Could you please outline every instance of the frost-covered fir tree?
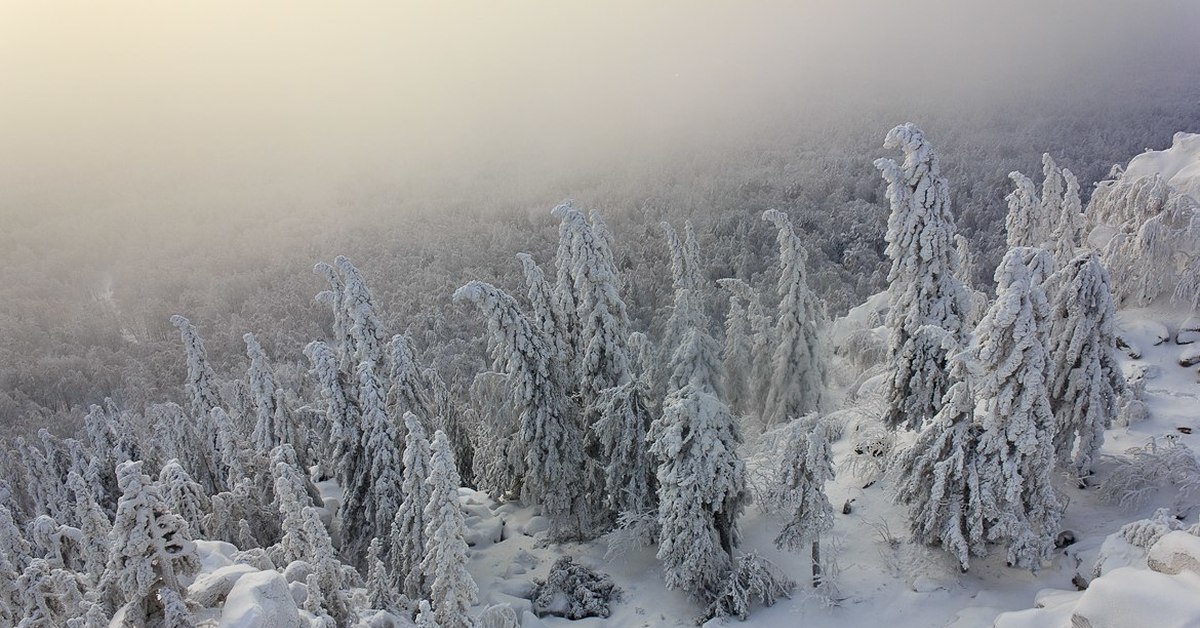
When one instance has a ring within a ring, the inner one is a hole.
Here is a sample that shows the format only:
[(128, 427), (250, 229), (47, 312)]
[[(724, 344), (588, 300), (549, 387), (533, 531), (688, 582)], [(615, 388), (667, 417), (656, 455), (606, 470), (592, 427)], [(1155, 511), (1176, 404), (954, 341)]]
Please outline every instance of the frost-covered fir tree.
[(897, 480), (896, 502), (908, 505), (910, 529), (914, 542), (940, 546), (958, 559), (961, 569), (967, 570), (971, 556), (984, 556), (986, 548), (984, 512), (981, 504), (978, 452), (981, 429), (975, 418), (976, 401), (968, 352), (961, 351), (950, 356), (951, 386), (937, 415), (921, 431), (915, 443), (899, 455), (895, 469)]
[(174, 315), (171, 319), (172, 324), (179, 329), (187, 357), (187, 373), (186, 388), (191, 398), (192, 414), (200, 420), (206, 420), (212, 409), (222, 405), (219, 389), (215, 374), (208, 362), (207, 354), (200, 336), (188, 319), (180, 315)]
[(1094, 252), (1073, 259), (1051, 278), (1049, 350), (1050, 371), (1048, 381), (1050, 406), (1057, 423), (1054, 441), (1057, 459), (1062, 468), (1078, 478), (1083, 478), (1090, 474), (1093, 460), (1103, 442), (1104, 432), (1117, 412), (1117, 399), (1124, 389), (1124, 379), (1115, 355), (1115, 312), (1108, 274)]
[(279, 429), (273, 424), (276, 415), (275, 382), (274, 375), (265, 352), (253, 334), (248, 332), (243, 337), (246, 347), (246, 352), (250, 362), (246, 378), (252, 412), (255, 419), (255, 426), (250, 439), (259, 453), (266, 455), (279, 443), (279, 432), (286, 432), (286, 426)]
[(834, 478), (832, 454), (826, 433), (827, 427), (822, 424), (819, 416), (811, 414), (793, 421), (783, 428), (785, 444), (778, 466), (776, 480), (767, 492), (767, 500), (772, 510), (780, 511), (786, 514), (787, 520), (774, 542), (778, 548), (796, 551), (811, 548), (813, 566), (813, 586), (820, 586), (823, 569), (820, 554), (820, 536), (832, 529), (834, 522), (833, 509), (825, 492), (825, 484)]
[[(668, 588), (679, 590), (704, 601), (711, 601), (720, 590), (720, 581), (730, 569), (733, 548), (738, 542), (737, 522), (746, 502), (744, 463), (736, 451), (742, 439), (736, 420), (718, 396), (718, 372), (716, 343), (699, 327), (687, 332), (672, 361), (673, 380), (685, 380), (664, 399), (662, 416), (652, 423), (647, 438), (658, 461), (658, 522), (661, 530), (658, 557), (664, 564), (664, 577)], [(688, 299), (679, 300), (677, 291), (677, 306), (690, 307)]]
[(314, 572), (309, 575), (306, 582), (308, 586), (308, 599), (303, 607), (315, 615), (328, 614), (338, 626), (349, 625), (352, 614), (352, 610), (346, 597), (345, 590), (347, 586), (347, 568), (338, 560), (329, 535), (321, 520), (319, 512), (315, 507), (308, 506), (301, 510), (301, 528), (289, 532), (301, 537), (308, 543), (309, 547), (304, 559), (312, 568)]
[(1058, 212), (1051, 238), (1053, 243), (1055, 257), (1063, 264), (1074, 258), (1077, 250), (1083, 243), (1083, 232), (1086, 219), (1082, 211), (1079, 182), (1073, 173), (1068, 169), (1064, 168), (1061, 173), (1065, 183), (1064, 196)]
[(729, 306), (725, 322), (725, 342), (722, 356), (723, 362), (722, 380), (728, 404), (732, 412), (739, 416), (744, 416), (751, 400), (750, 387), (750, 370), (752, 362), (753, 335), (747, 310), (752, 291), (748, 284), (736, 278), (725, 278), (717, 280), (717, 284), (729, 292)]
[(169, 589), (182, 596), (185, 591), (179, 578), (189, 576), (198, 571), (200, 564), (195, 545), (188, 534), (187, 523), (178, 515), (170, 511), (158, 487), (150, 478), (142, 473), (142, 462), (124, 462), (117, 468), (118, 484), (122, 492), (109, 540), (110, 550), (108, 562), (100, 587), (114, 606), (121, 606), (126, 620), (140, 623), (154, 623), (163, 613), (161, 589)]
[(663, 563), (667, 588), (681, 591), (707, 602), (719, 591), (722, 579), (731, 566), (732, 551), (738, 540), (737, 522), (746, 501), (744, 464), (736, 452), (740, 437), (735, 420), (726, 407), (716, 396), (694, 383), (689, 383), (666, 398), (662, 417), (652, 424), (648, 438), (659, 463), (657, 474), (659, 504), (660, 544), (657, 556)]
[(1049, 321), (1049, 308), (1043, 289), (1033, 282), (1033, 274), (1024, 260), (1032, 257), (1027, 249), (1017, 248), (1006, 254), (996, 272), (997, 298), (978, 326), (972, 358), (979, 365), (980, 376), (976, 387), (982, 431), (978, 448), (979, 462), (980, 501), (988, 527), (987, 540), (1007, 544), (1009, 564), (1037, 571), (1053, 547), (1062, 508), (1051, 482), (1054, 465), (1055, 420), (1050, 408), (1047, 384), (1049, 365), (1045, 344)]
[[(527, 287), (527, 297), (531, 306), (534, 326), (540, 330), (549, 340), (560, 364), (568, 364), (574, 341), (566, 335), (576, 327), (575, 321), (566, 322), (567, 314), (560, 310), (560, 300), (556, 294), (555, 289), (546, 279), (543, 271), (528, 253), (518, 253), (517, 257), (521, 265)], [(570, 226), (564, 222), (559, 227), (564, 246), (570, 246)], [(566, 269), (569, 278), (570, 265), (563, 262), (562, 267)]]
[(20, 593), (22, 608), (17, 615), (21, 620), (10, 625), (20, 628), (48, 628), (69, 625), (70, 621), (84, 614), (85, 592), (89, 584), (76, 573), (50, 561), (38, 558), (32, 561), (17, 580), (16, 586)]
[(392, 585), (392, 580), (383, 561), (380, 557), (384, 543), (378, 538), (374, 538), (369, 545), (366, 560), (368, 574), (366, 584), (369, 607), (373, 609), (391, 609), (396, 607), (398, 600), (396, 591)]
[(213, 407), (210, 414), (210, 422), (216, 434), (217, 449), (220, 454), (221, 463), (224, 469), (223, 480), (223, 485), (231, 489), (244, 479), (252, 477), (253, 473), (252, 463), (248, 459), (249, 451), (242, 447), (242, 435), (236, 426), (233, 420), (223, 408)]
[(1005, 222), (1008, 247), (1038, 247), (1048, 240), (1050, 235), (1048, 222), (1042, 214), (1045, 208), (1037, 193), (1036, 186), (1030, 178), (1019, 172), (1014, 171), (1008, 175), (1015, 185), (1014, 189), (1006, 198), (1009, 207)]
[(209, 497), (198, 482), (197, 484), (176, 460), (170, 460), (160, 471), (158, 484), (167, 507), (186, 522), (191, 536), (197, 536), (201, 533), (204, 516), (209, 512), (211, 505)]
[(8, 504), (0, 499), (0, 622), (5, 622), (4, 625), (15, 625), (21, 616), (22, 608), (21, 588), (17, 584), (17, 580), (28, 566), (32, 556), (32, 549), (15, 522)]
[(553, 355), (546, 339), (520, 311), (512, 297), (490, 284), (473, 280), (454, 292), (454, 299), (475, 303), (486, 317), (493, 340), (502, 352), (498, 362), (509, 377), (515, 403), (520, 410), (520, 436), (525, 445), (525, 475), (522, 495), (529, 501), (542, 503), (552, 538), (568, 538), (590, 533), (593, 523), (592, 506), (583, 486), (584, 454), (583, 450), (584, 430), (581, 422), (555, 375), (556, 369), (546, 367)]
[(818, 298), (807, 285), (805, 264), (807, 255), (787, 216), (775, 210), (767, 210), (761, 217), (778, 228), (781, 271), (777, 289), (780, 300), (774, 337), (777, 344), (772, 356), (773, 371), (764, 408), (763, 423), (767, 428), (781, 424), (819, 409), (825, 385), (826, 373), (820, 338), (821, 304)]
[(337, 352), (336, 366), (349, 370), (355, 365), (351, 351), (353, 341), (350, 334), (351, 321), (345, 305), (345, 283), (337, 269), (327, 262), (321, 261), (314, 265), (313, 273), (325, 279), (328, 284), (329, 288), (318, 293), (315, 298), (316, 301), (330, 306), (333, 315), (332, 328), (332, 342)]
[(368, 471), (369, 461), (360, 454), (363, 435), (361, 427), (362, 417), (361, 409), (354, 398), (352, 383), (338, 368), (338, 358), (329, 346), (319, 341), (315, 341), (306, 346), (305, 351), (312, 366), (310, 372), (318, 382), (324, 407), (325, 421), (328, 425), (330, 441), (325, 456), (334, 472), (334, 478), (345, 491), (345, 497), (339, 510), (344, 528), (351, 529), (363, 529), (365, 525), (365, 512), (357, 500), (361, 495), (348, 489), (357, 482), (361, 484)]
[(425, 531), (426, 553), (421, 563), (421, 569), (430, 590), (430, 598), (438, 625), (447, 628), (468, 628), (473, 624), (467, 611), (478, 599), (478, 587), (467, 570), (468, 548), (465, 538), (465, 520), (458, 497), (459, 479), (446, 434), (438, 430), (431, 445), (430, 472), (426, 481), (430, 498), (423, 517), (428, 523)]
[(622, 385), (602, 391), (595, 404), (600, 418), (592, 427), (601, 445), (601, 459), (605, 461), (605, 498), (608, 509), (614, 513), (645, 513), (657, 509), (657, 501), (654, 458), (649, 450), (646, 437), (652, 418), (649, 386), (641, 379), (631, 379)]
[(885, 147), (902, 149), (905, 158), (901, 165), (890, 159), (879, 159), (874, 163), (888, 183), (887, 192), (891, 205), (885, 251), (892, 263), (888, 276), (890, 300), (887, 322), (890, 332), (888, 356), (891, 369), (884, 422), (891, 427), (907, 426), (914, 429), (936, 414), (948, 385), (945, 366), (946, 356), (941, 344), (919, 334), (922, 327), (935, 325), (961, 340), (965, 334), (964, 321), (970, 310), (966, 291), (957, 277), (959, 261), (954, 241), (956, 229), (950, 206), (949, 189), (931, 145), (915, 125), (908, 123), (891, 130), (886, 136)]
[(374, 366), (381, 365), (384, 353), (385, 334), (374, 307), (373, 298), (360, 273), (345, 256), (338, 256), (334, 261), (334, 266), (341, 272), (344, 292), (342, 302), (349, 325), (347, 332), (351, 345), (346, 352), (351, 360), (350, 364), (343, 363), (343, 368), (349, 370), (349, 366), (369, 362)]
[(404, 450), (402, 488), (403, 499), (397, 511), (390, 531), (391, 539), (391, 551), (389, 555), (389, 566), (394, 588), (401, 591), (411, 599), (420, 599), (428, 596), (429, 592), (420, 564), (426, 553), (425, 529), (430, 522), (424, 518), (425, 507), (430, 501), (429, 486), (425, 483), (429, 475), (430, 457), (430, 446), (421, 423), (413, 413), (407, 411), (403, 417), (407, 432)]
[(205, 494), (210, 495), (220, 491), (224, 487), (223, 478), (219, 476), (220, 462), (220, 455), (215, 446), (215, 442), (210, 434), (202, 432), (208, 425), (207, 421), (202, 425), (198, 424), (177, 404), (168, 402), (147, 407), (146, 414), (149, 423), (157, 429), (164, 448), (164, 454), (167, 460), (176, 459), (194, 480), (202, 486)]
[(403, 417), (405, 413), (411, 412), (427, 425), (435, 419), (435, 412), (422, 371), (413, 352), (410, 339), (405, 335), (394, 335), (388, 346), (388, 369), (387, 414), (392, 417)]
[(67, 480), (74, 497), (74, 520), (81, 533), (81, 550), (85, 575), (94, 583), (98, 583), (106, 566), (108, 550), (108, 537), (111, 531), (111, 522), (97, 503), (86, 481), (78, 473), (72, 473)]
[(346, 503), (362, 509), (362, 516), (350, 519), (357, 527), (343, 527), (343, 552), (361, 567), (369, 542), (375, 538), (387, 538), (397, 511), (403, 498), (402, 489), (402, 454), (399, 447), (400, 435), (395, 422), (387, 415), (385, 392), (371, 362), (365, 361), (358, 367), (359, 401), (362, 413), (362, 445), (359, 454), (365, 462), (361, 465), (366, 473), (350, 479), (350, 483), (344, 487)]
[(269, 549), (269, 553), (276, 564), (285, 565), (295, 560), (302, 560), (308, 557), (315, 541), (306, 537), (304, 529), (303, 509), (314, 506), (314, 501), (308, 490), (308, 482), (298, 467), (294, 451), (290, 445), (284, 444), (275, 448), (272, 453), (272, 467), (274, 479), (274, 510), (278, 513), (282, 535), (280, 541)]
[[(590, 405), (602, 391), (625, 383), (629, 377), (629, 364), (627, 350), (628, 323), (625, 304), (618, 294), (616, 268), (608, 242), (607, 228), (598, 213), (593, 210), (590, 224), (583, 214), (569, 204), (561, 204), (552, 211), (567, 227), (565, 232), (570, 238), (570, 262), (569, 272), (575, 287), (575, 309), (573, 313), (577, 321), (578, 370), (576, 377), (584, 406)], [(549, 327), (545, 322), (539, 327)]]

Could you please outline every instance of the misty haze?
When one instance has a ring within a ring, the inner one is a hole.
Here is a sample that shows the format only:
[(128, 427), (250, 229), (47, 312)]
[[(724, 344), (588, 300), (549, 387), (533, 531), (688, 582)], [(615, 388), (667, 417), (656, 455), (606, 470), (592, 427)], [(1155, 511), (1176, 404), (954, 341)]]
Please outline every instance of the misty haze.
[(1200, 4), (1190, 0), (599, 2), (64, 2), (0, 2), (0, 627), (527, 627), (692, 625), (961, 627), (1190, 626), (1200, 624), (1200, 51)]

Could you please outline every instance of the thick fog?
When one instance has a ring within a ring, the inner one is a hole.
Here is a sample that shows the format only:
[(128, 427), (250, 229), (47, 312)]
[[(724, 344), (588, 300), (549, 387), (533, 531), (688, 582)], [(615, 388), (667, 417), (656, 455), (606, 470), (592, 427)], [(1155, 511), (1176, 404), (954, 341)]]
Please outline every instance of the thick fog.
[(241, 195), (285, 206), (299, 198), (326, 197), (349, 187), (437, 181), (501, 163), (522, 178), (597, 167), (632, 157), (653, 159), (672, 146), (752, 133), (765, 124), (804, 123), (806, 113), (911, 98), (984, 106), (990, 101), (1065, 84), (1098, 87), (1132, 79), (1148, 66), (1199, 63), (1200, 8), (1193, 2), (1066, 1), (1050, 2), (544, 2), (525, 1), (500, 3), (416, 2), (8, 3), (0, 20), (0, 151), (4, 214), (54, 209), (80, 220), (160, 220), (176, 211), (237, 212)]
[(179, 396), (183, 365), (169, 316), (185, 313), (204, 330), (213, 361), (232, 370), (243, 357), (241, 334), (254, 330), (277, 359), (306, 369), (299, 347), (324, 333), (328, 314), (311, 300), (322, 284), (308, 271), (315, 261), (347, 253), (366, 273), (395, 331), (443, 316), (432, 346), (480, 333), (448, 300), (454, 288), (475, 277), (513, 287), (517, 270), (511, 255), (524, 249), (543, 262), (552, 256), (557, 228), (547, 211), (566, 196), (604, 211), (614, 232), (635, 328), (650, 331), (667, 294), (658, 220), (693, 218), (713, 251), (710, 278), (737, 276), (770, 291), (766, 265), (774, 238), (757, 217), (768, 207), (791, 213), (812, 251), (813, 284), (836, 313), (882, 287), (883, 184), (873, 166), (887, 129), (909, 119), (921, 125), (939, 148), (961, 229), (978, 249), (976, 278), (986, 290), (1003, 245), (1002, 223), (1008, 171), (1040, 172), (1040, 155), (1049, 150), (1089, 188), (1113, 165), (1200, 123), (1200, 4), (1190, 0), (1009, 2), (782, 2), (159, 2), (120, 0), (111, 2), (4, 2), (0, 12), (0, 422), (28, 427), (77, 421), (86, 405), (111, 395), (131, 407)]

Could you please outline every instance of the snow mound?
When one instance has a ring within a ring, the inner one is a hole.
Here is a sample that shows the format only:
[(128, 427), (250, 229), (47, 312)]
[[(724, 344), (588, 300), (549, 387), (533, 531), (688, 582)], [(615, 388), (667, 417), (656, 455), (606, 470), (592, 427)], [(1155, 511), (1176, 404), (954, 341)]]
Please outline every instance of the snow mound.
[(1145, 152), (1133, 158), (1126, 169), (1126, 176), (1132, 180), (1138, 177), (1161, 174), (1164, 180), (1176, 190), (1200, 201), (1200, 134), (1178, 132), (1173, 137), (1172, 146), (1166, 150)]
[(1163, 574), (1172, 575), (1188, 572), (1195, 574), (1200, 574), (1200, 538), (1184, 531), (1176, 530), (1165, 535), (1151, 547), (1146, 560), (1148, 567), (1153, 570)]
[(298, 609), (283, 575), (275, 571), (260, 571), (241, 576), (234, 585), (226, 600), (220, 619), (219, 628), (304, 628)]
[(995, 621), (995, 628), (1126, 628), (1132, 626), (1153, 626), (1157, 628), (1175, 628), (1194, 627), (1200, 614), (1200, 574), (1189, 572), (1171, 575), (1133, 567), (1123, 567), (1093, 581), (1087, 590), (1079, 593), (1063, 592), (1039, 596), (1039, 608), (1001, 614)]

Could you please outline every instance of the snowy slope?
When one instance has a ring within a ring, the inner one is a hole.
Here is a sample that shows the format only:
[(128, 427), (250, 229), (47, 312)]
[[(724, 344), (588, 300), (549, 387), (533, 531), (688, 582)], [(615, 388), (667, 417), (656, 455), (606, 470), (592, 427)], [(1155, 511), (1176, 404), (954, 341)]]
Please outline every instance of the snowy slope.
[(1125, 171), (1130, 180), (1158, 173), (1175, 189), (1191, 196), (1200, 202), (1200, 134), (1179, 132), (1174, 135), (1171, 148), (1159, 151), (1148, 150), (1132, 159)]

